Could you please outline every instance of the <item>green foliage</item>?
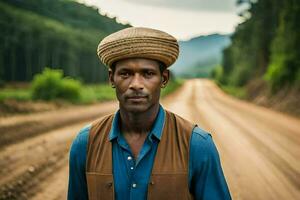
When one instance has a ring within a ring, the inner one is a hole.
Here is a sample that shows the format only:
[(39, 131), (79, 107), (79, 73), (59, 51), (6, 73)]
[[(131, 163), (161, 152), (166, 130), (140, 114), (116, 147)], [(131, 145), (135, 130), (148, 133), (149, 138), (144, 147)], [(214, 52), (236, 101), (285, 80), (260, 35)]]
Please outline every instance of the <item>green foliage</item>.
[(45, 68), (42, 74), (36, 74), (32, 83), (32, 98), (35, 99), (49, 100), (60, 99), (65, 99), (73, 102), (78, 101), (80, 97), (81, 87), (82, 87), (80, 82), (76, 80), (74, 80), (70, 78), (63, 78), (63, 72), (60, 70), (54, 70), (47, 68)]
[(85, 104), (90, 103), (112, 100), (116, 100), (115, 91), (109, 84), (99, 84), (95, 85), (90, 85), (86, 86), (82, 89), (81, 94), (80, 102)]
[(69, 26), (81, 29), (84, 33), (84, 30), (89, 29), (94, 29), (99, 35), (107, 33), (114, 32), (120, 29), (123, 25), (116, 23), (116, 18), (110, 18), (106, 16), (99, 15), (99, 10), (95, 7), (89, 7), (76, 1), (72, 0), (36, 0), (28, 0), (24, 1), (16, 0), (6, 0), (6, 3), (15, 7), (30, 11), (42, 16), (53, 19)]
[(3, 100), (11, 99), (21, 101), (26, 101), (31, 100), (31, 91), (27, 89), (18, 89), (10, 88), (0, 89), (0, 102), (5, 101)]
[[(116, 100), (115, 90), (108, 84), (99, 84), (95, 85), (91, 85), (85, 86), (81, 93), (81, 98), (80, 102), (83, 103), (92, 103), (101, 101)], [(183, 80), (179, 79), (174, 79), (176, 80), (171, 79), (173, 80), (170, 80), (166, 88), (162, 89), (161, 93), (161, 97), (164, 97), (173, 92), (177, 89), (183, 84)]]
[(102, 82), (107, 80), (106, 72), (106, 68), (100, 63), (96, 54), (96, 49), (100, 40), (110, 33), (129, 26), (116, 23), (116, 19), (112, 19), (100, 15), (97, 9), (88, 7), (75, 1), (63, 0), (54, 1), (50, 0), (28, 0), (24, 1), (14, 0), (0, 1), (0, 79), (6, 82), (13, 81), (31, 81), (34, 75), (43, 71), (44, 66), (48, 66), (62, 69), (66, 75), (74, 78), (79, 78), (83, 81), (89, 83)]
[[(53, 70), (46, 68), (42, 74), (36, 75), (34, 80), (30, 88), (19, 89), (11, 88), (7, 88), (0, 90), (0, 102), (8, 99), (12, 99), (21, 101), (25, 101), (41, 99), (48, 100), (56, 100), (57, 98), (67, 100), (77, 104), (87, 104), (99, 102), (112, 100), (116, 100), (115, 90), (108, 84), (104, 84), (82, 85), (77, 81), (69, 78), (68, 77), (64, 78), (61, 70)], [(182, 85), (184, 81), (179, 79), (172, 80), (168, 83), (167, 87), (162, 90), (161, 96), (163, 97), (173, 92), (177, 89)], [(39, 95), (44, 98), (38, 98)]]
[(275, 92), (283, 85), (286, 84), (287, 80), (289, 80), (289, 77), (292, 77), (297, 74), (291, 74), (293, 73), (290, 69), (289, 71), (289, 67), (285, 65), (287, 63), (286, 58), (285, 56), (276, 56), (276, 58), (273, 58), (271, 63), (266, 74), (265, 74), (264, 78), (270, 83), (272, 91)]
[(212, 71), (210, 75), (211, 77), (211, 78), (215, 79), (218, 85), (224, 84), (225, 82), (223, 74), (224, 73), (223, 71), (223, 67), (221, 66), (216, 66)]
[(241, 99), (246, 99), (247, 97), (247, 93), (245, 88), (243, 87), (227, 86), (228, 85), (224, 86), (226, 85), (221, 85), (222, 90), (231, 95)]
[(223, 51), (223, 73), (222, 77), (223, 83), (232, 86), (238, 87), (247, 85), (253, 79), (260, 79), (265, 78), (274, 92), (287, 85), (294, 87), (299, 83), (298, 78), (300, 63), (299, 64), (300, 53), (299, 49), (300, 43), (300, 28), (299, 24), (300, 18), (300, 1), (294, 0), (288, 0), (284, 1), (278, 0), (263, 0), (255, 1), (250, 0), (248, 1), (238, 1), (238, 5), (246, 3), (250, 5), (249, 10), (244, 10), (240, 15), (244, 17), (245, 21), (237, 26), (235, 33), (231, 37), (232, 41), (231, 45)]
[(272, 44), (271, 54), (272, 54), (270, 63), (267, 72), (264, 77), (270, 85), (273, 92), (277, 92), (280, 88), (286, 85), (292, 86), (295, 85), (299, 85), (300, 61), (300, 53), (299, 49), (300, 43), (300, 29), (299, 25), (300, 15), (299, 17), (300, 9), (300, 4), (292, 0), (288, 0), (284, 2), (284, 6), (280, 14), (280, 21), (276, 36)]
[(251, 76), (253, 72), (250, 67), (249, 69), (247, 66), (242, 66), (242, 65), (238, 67), (231, 73), (231, 76), (229, 80), (227, 81), (228, 85), (230, 85), (240, 87), (246, 85), (247, 82), (252, 78), (254, 78)]
[(58, 94), (58, 98), (66, 99), (72, 101), (78, 101), (78, 100), (80, 97), (82, 86), (81, 82), (77, 80), (75, 80), (71, 78), (67, 77), (62, 80), (62, 82), (59, 95)]

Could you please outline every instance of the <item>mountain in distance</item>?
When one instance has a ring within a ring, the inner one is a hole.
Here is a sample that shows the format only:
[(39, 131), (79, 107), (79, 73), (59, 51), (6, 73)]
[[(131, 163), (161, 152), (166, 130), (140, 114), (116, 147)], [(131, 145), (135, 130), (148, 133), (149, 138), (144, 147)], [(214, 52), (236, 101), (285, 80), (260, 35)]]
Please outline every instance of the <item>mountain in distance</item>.
[(176, 76), (188, 78), (203, 77), (209, 77), (212, 70), (217, 66), (221, 64), (222, 58), (222, 53), (223, 49), (227, 47), (230, 43), (230, 35), (212, 34), (211, 35), (201, 36), (193, 38), (187, 41), (179, 41), (180, 52), (177, 61), (172, 65), (171, 70)]

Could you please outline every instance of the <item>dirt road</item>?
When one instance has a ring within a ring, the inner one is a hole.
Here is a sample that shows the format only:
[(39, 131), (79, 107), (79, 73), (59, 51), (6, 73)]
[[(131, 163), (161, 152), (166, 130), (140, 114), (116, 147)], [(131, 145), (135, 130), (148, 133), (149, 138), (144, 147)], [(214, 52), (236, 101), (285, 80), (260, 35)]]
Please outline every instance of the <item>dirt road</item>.
[[(223, 93), (215, 84), (207, 80), (190, 80), (185, 83), (183, 87), (162, 101), (164, 107), (190, 120), (211, 133), (219, 151), (225, 175), (227, 179), (233, 199), (250, 200), (259, 200), (284, 199), (293, 200), (300, 199), (300, 120), (274, 111), (235, 99)], [(91, 121), (91, 117), (100, 116), (113, 111), (117, 108), (115, 103), (106, 103), (78, 111), (69, 111), (78, 115), (83, 114), (83, 119), (77, 118), (68, 122), (56, 122), (65, 119), (64, 115), (68, 111), (58, 111), (49, 118), (43, 114), (37, 119), (53, 119), (52, 125), (48, 125), (51, 131), (45, 131), (48, 126), (43, 126), (20, 137), (16, 136), (8, 137), (8, 131), (5, 137), (4, 147), (0, 147), (0, 199), (53, 199), (65, 199), (67, 187), (68, 171), (68, 149), (71, 142), (81, 127)], [(26, 121), (32, 121), (27, 117), (16, 117), (9, 119), (0, 119), (0, 130), (4, 127), (14, 135), (13, 128), (16, 124), (23, 124), (15, 127), (30, 127), (30, 123), (22, 123)], [(31, 115), (32, 120), (37, 118)], [(16, 143), (12, 141), (16, 138)]]
[(165, 107), (197, 123), (212, 134), (220, 154), (224, 170), (232, 195), (234, 199), (250, 200), (289, 199), (287, 200), (300, 199), (300, 120), (248, 103), (233, 98), (223, 93), (216, 85), (209, 81), (203, 80), (193, 80), (187, 82), (181, 90), (169, 100), (166, 98)]

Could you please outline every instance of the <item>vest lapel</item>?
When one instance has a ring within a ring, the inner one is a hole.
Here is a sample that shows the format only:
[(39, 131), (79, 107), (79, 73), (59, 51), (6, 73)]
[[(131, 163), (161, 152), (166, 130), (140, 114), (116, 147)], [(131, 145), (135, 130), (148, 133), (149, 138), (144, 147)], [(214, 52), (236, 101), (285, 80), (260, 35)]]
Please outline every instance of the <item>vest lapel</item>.
[(162, 199), (173, 200), (177, 200), (192, 199), (188, 189), (188, 171), (189, 149), (189, 143), (192, 131), (194, 125), (178, 116), (170, 112), (166, 111), (166, 115), (165, 124), (162, 137), (158, 147), (152, 171), (148, 188), (148, 200)]
[(112, 145), (109, 139), (109, 133), (112, 125), (113, 115), (109, 115), (99, 120), (92, 124), (89, 135), (88, 150), (87, 154), (86, 171), (86, 175), (88, 188), (88, 192), (89, 200), (114, 200), (114, 187), (112, 169)]

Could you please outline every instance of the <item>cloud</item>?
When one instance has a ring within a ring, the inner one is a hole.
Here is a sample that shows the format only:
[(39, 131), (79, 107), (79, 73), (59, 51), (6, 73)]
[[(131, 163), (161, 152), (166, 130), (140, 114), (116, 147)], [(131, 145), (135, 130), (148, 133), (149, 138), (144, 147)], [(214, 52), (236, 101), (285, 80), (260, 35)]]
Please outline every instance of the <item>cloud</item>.
[[(187, 40), (193, 37), (201, 35), (205, 35), (213, 33), (220, 33), (225, 34), (232, 33), (236, 25), (240, 22), (240, 18), (234, 13), (236, 12), (215, 11), (184, 9), (175, 6), (171, 7), (163, 6), (156, 6), (151, 4), (134, 3), (133, 0), (82, 0), (82, 2), (99, 7), (102, 14), (106, 14), (111, 17), (116, 16), (118, 20), (124, 23), (129, 23), (134, 26), (139, 26), (153, 28), (165, 31), (171, 34), (181, 40)], [(151, 2), (156, 0), (148, 0)], [(167, 2), (170, 0), (164, 0)], [(138, 0), (141, 1), (145, 0)]]
[(138, 4), (149, 5), (161, 7), (176, 8), (190, 10), (198, 11), (219, 12), (231, 12), (231, 13), (236, 11), (235, 4), (236, 0), (123, 0), (125, 1)]

